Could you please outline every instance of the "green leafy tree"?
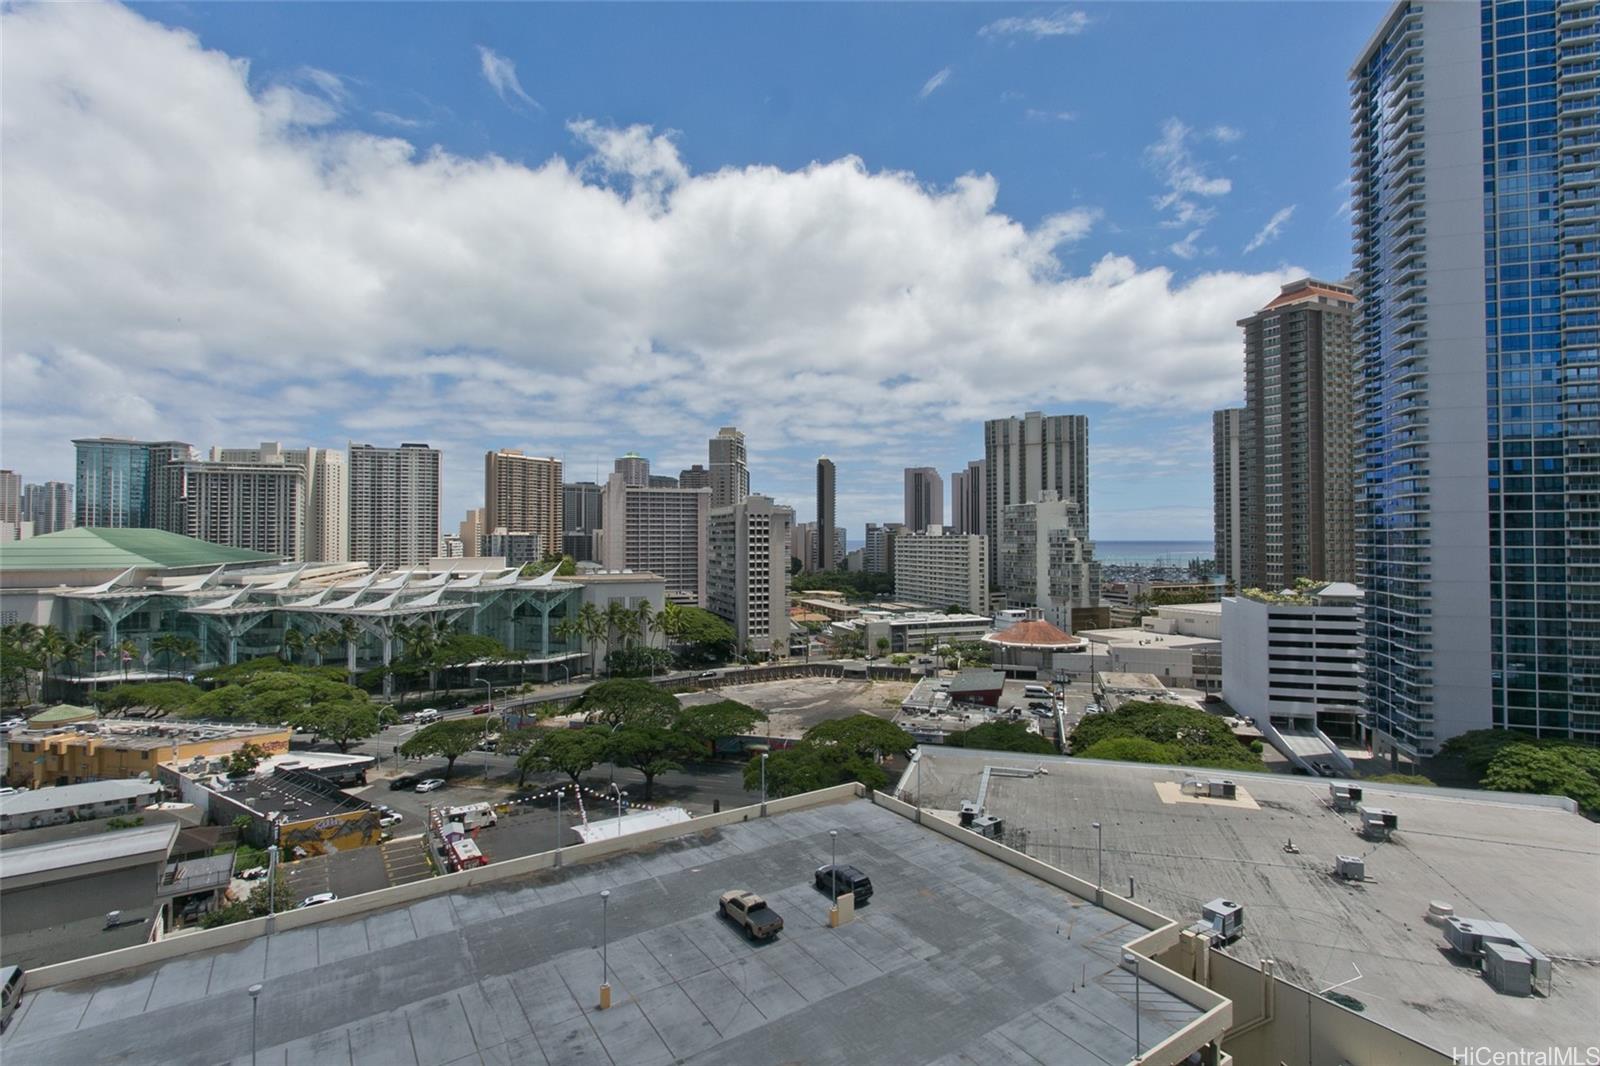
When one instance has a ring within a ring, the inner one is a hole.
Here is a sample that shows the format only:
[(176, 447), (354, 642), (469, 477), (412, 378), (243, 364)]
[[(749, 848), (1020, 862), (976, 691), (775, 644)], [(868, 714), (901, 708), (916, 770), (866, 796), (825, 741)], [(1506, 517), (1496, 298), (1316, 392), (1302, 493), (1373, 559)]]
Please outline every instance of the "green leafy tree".
[(911, 735), (891, 722), (870, 714), (860, 713), (849, 717), (829, 720), (816, 725), (805, 731), (804, 740), (818, 744), (831, 744), (845, 749), (862, 758), (879, 759), (889, 755), (905, 755), (918, 743)]
[(878, 637), (875, 644), (879, 657), (886, 655), (891, 647), (891, 640), (887, 637)]
[(1490, 763), (1482, 780), (1482, 786), (1490, 790), (1567, 796), (1577, 802), (1581, 809), (1592, 816), (1600, 814), (1600, 750), (1586, 745), (1558, 742), (1514, 743), (1503, 746)]
[(185, 713), (205, 695), (195, 686), (179, 681), (117, 684), (94, 694), (92, 701), (105, 712), (116, 712), (136, 708), (150, 708), (169, 713)]
[(586, 602), (580, 608), (576, 618), (577, 630), (589, 645), (591, 662), (590, 667), (591, 676), (596, 675), (598, 670), (597, 652), (599, 643), (606, 634), (605, 616), (593, 602)]
[[(202, 916), (199, 924), (204, 928), (212, 928), (266, 915), (274, 908), (269, 906), (268, 883), (263, 881), (255, 885), (246, 900), (231, 902)], [(277, 877), (271, 893), (276, 899), (275, 910), (280, 914), (294, 907), (292, 889), (281, 874)]]
[(548, 728), (531, 730), (536, 734), (518, 759), (519, 780), (518, 787), (522, 787), (528, 774), (555, 771), (563, 772), (576, 784), (581, 775), (606, 758), (610, 735), (602, 726), (583, 729), (568, 729)]
[(682, 769), (680, 760), (695, 754), (694, 742), (689, 738), (662, 725), (643, 723), (625, 723), (607, 736), (604, 750), (606, 759), (619, 766), (627, 766), (639, 771), (644, 777), (644, 799), (648, 801), (652, 795), (654, 778), (661, 773)]
[(1080, 751), (1074, 752), (1078, 757), (1116, 761), (1164, 764), (1175, 764), (1183, 761), (1182, 750), (1176, 745), (1160, 743), (1144, 737), (1126, 736), (1106, 737)]
[(1386, 773), (1377, 775), (1365, 776), (1361, 780), (1365, 782), (1415, 785), (1433, 787), (1437, 783), (1425, 776), (1416, 774), (1396, 773)]
[(34, 652), (38, 659), (41, 673), (40, 680), (40, 699), (46, 698), (46, 690), (52, 674), (52, 666), (68, 658), (70, 650), (70, 641), (66, 634), (52, 625), (46, 625), (40, 629), (34, 643)]
[[(766, 776), (768, 797), (779, 798), (856, 781), (877, 791), (887, 787), (887, 776), (883, 769), (869, 758), (864, 758), (843, 747), (802, 741), (795, 746), (774, 752), (767, 759)], [(745, 789), (754, 792), (761, 788), (761, 759), (752, 759), (746, 766), (743, 777)]]
[(572, 708), (610, 726), (623, 724), (668, 726), (677, 716), (681, 708), (675, 696), (646, 681), (627, 679), (612, 679), (590, 686)]
[(678, 714), (671, 728), (705, 749), (719, 738), (748, 734), (764, 717), (761, 711), (734, 700), (726, 699), (714, 703), (685, 707)]
[(400, 745), (399, 753), (407, 758), (418, 757), (442, 757), (447, 761), (446, 777), (451, 776), (455, 760), (471, 751), (482, 740), (483, 728), (479, 723), (470, 719), (455, 719), (442, 721), (423, 727)]
[(946, 739), (946, 744), (967, 748), (1039, 754), (1055, 754), (1055, 748), (1051, 742), (1038, 734), (1030, 732), (1024, 724), (1013, 722), (988, 722), (965, 731), (953, 733)]
[(1072, 754), (1093, 757), (1088, 753), (1103, 741), (1115, 738), (1142, 738), (1167, 748), (1177, 757), (1166, 761), (1189, 766), (1245, 770), (1263, 769), (1261, 757), (1241, 745), (1221, 718), (1186, 706), (1152, 701), (1129, 701), (1112, 713), (1091, 716), (1078, 725), (1071, 739)]
[(572, 555), (560, 553), (546, 553), (538, 562), (525, 564), (521, 571), (521, 577), (538, 577), (556, 567), (556, 577), (568, 577), (576, 575), (576, 562)]
[(371, 702), (366, 693), (344, 685), (350, 691), (346, 698), (322, 701), (297, 715), (295, 723), (299, 729), (336, 742), (341, 753), (346, 752), (351, 743), (376, 735), (381, 729), (379, 710)]
[(252, 772), (268, 755), (267, 751), (260, 746), (252, 743), (246, 743), (229, 755), (227, 773), (231, 777), (242, 777)]
[(723, 662), (732, 655), (736, 642), (734, 630), (725, 620), (701, 608), (674, 604), (673, 619), (674, 635), (686, 646), (687, 660), (701, 662)]
[(292, 628), (287, 628), (282, 636), (283, 648), (289, 661), (293, 661), (295, 657), (303, 657), (306, 649), (306, 637), (299, 630)]

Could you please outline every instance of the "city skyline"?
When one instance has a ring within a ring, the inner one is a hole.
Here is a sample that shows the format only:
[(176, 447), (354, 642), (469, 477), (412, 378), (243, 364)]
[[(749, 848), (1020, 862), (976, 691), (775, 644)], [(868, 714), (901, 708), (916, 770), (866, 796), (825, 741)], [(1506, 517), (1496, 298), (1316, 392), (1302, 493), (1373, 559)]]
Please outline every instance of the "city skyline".
[[(477, 505), (475, 456), (498, 447), (555, 455), (582, 476), (633, 449), (668, 472), (705, 461), (703, 443), (723, 424), (746, 431), (754, 486), (810, 514), (815, 454), (839, 462), (838, 520), (851, 531), (896, 517), (900, 469), (928, 464), (947, 477), (975, 455), (983, 420), (1030, 409), (1084, 413), (1094, 422), (1094, 535), (1108, 539), (1208, 536), (1209, 411), (1238, 398), (1236, 320), (1295, 275), (1343, 276), (1349, 265), (1343, 86), (1338, 73), (1314, 83), (1285, 129), (1271, 87), (1310, 64), (1342, 73), (1373, 20), (1366, 6), (1152, 9), (1088, 5), (1069, 33), (987, 28), (1029, 8), (815, 9), (798, 18), (803, 54), (846, 61), (857, 49), (902, 44), (912, 18), (927, 37), (865, 83), (818, 84), (808, 64), (718, 64), (729, 90), (711, 107), (688, 84), (703, 51), (767, 55), (775, 12), (746, 8), (626, 22), (607, 9), (493, 8), (469, 32), (419, 7), (381, 27), (362, 9), (16, 8), (3, 16), (18, 59), (6, 68), (7, 194), (142, 222), (151, 238), (133, 251), (106, 246), (105, 235), (20, 219), (7, 235), (5, 462), (34, 480), (71, 478), (69, 438), (98, 435), (340, 447), (347, 441), (426, 440), (443, 453), (444, 522)], [(1177, 93), (1181, 72), (1157, 68), (1140, 100), (1103, 100), (1091, 88), (1126, 49), (1171, 39), (1204, 43), (1231, 75), (1213, 90)], [(158, 184), (83, 185), (64, 153), (131, 143), (172, 162)], [(620, 78), (620, 55), (587, 68), (550, 54), (548, 40), (587, 41), (610, 34), (634, 57), (649, 39), (648, 78)], [(415, 215), (421, 241), (459, 243), (461, 272), (413, 254), (391, 220)], [(555, 222), (580, 202), (594, 208), (580, 242)], [(1317, 54), (1289, 59), (1253, 43), (1277, 35)], [(51, 293), (101, 291), (93, 316)], [(872, 240), (798, 241), (827, 224)], [(776, 197), (793, 206), (788, 225), (761, 225)], [(129, 286), (82, 263), (108, 264), (148, 282)], [(50, 86), (65, 83), (83, 106), (65, 110)], [(269, 235), (244, 224), (264, 211), (280, 221)], [(726, 224), (749, 227), (746, 244), (728, 245)], [(349, 225), (323, 226), (333, 196)], [(250, 293), (247, 307), (231, 305), (222, 290)], [(416, 66), (417, 40), (438, 60)], [(650, 98), (617, 86), (650, 81)]]

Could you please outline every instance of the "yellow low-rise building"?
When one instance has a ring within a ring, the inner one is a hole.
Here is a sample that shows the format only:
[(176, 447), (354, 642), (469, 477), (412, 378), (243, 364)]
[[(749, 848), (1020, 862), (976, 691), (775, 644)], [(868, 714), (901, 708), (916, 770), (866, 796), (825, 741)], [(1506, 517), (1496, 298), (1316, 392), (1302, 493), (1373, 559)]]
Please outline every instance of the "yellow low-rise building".
[(127, 720), (103, 719), (45, 733), (32, 729), (11, 734), (7, 744), (8, 761), (5, 781), (12, 786), (38, 788), (101, 780), (134, 778), (145, 772), (153, 779), (161, 762), (227, 756), (247, 743), (257, 745), (270, 755), (288, 752), (292, 729), (205, 723), (153, 724)]

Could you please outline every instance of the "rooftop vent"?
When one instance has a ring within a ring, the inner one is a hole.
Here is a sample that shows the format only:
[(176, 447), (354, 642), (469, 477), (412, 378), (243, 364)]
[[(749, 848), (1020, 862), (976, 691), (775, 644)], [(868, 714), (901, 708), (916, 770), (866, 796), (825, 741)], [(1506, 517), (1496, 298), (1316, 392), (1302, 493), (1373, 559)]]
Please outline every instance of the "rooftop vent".
[(1361, 820), (1361, 834), (1369, 840), (1387, 841), (1398, 827), (1398, 815), (1393, 811), (1386, 808), (1358, 806), (1357, 810)]
[(1347, 784), (1330, 783), (1329, 787), (1330, 795), (1330, 804), (1336, 811), (1348, 811), (1354, 809), (1361, 801), (1363, 797), (1363, 789), (1359, 786)]
[(1365, 866), (1363, 858), (1354, 856), (1341, 855), (1336, 857), (1335, 874), (1340, 878), (1347, 881), (1365, 881)]

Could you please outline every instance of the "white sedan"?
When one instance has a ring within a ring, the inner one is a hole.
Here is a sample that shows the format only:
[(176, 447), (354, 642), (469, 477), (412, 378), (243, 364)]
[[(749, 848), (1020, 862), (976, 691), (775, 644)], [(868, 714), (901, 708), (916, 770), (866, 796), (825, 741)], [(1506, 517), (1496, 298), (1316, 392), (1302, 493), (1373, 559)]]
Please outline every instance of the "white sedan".
[(334, 893), (328, 892), (311, 895), (305, 898), (299, 905), (301, 909), (323, 904), (337, 901), (339, 897)]
[(415, 792), (420, 793), (425, 793), (434, 791), (444, 787), (445, 783), (444, 779), (426, 779), (417, 783), (415, 787)]

